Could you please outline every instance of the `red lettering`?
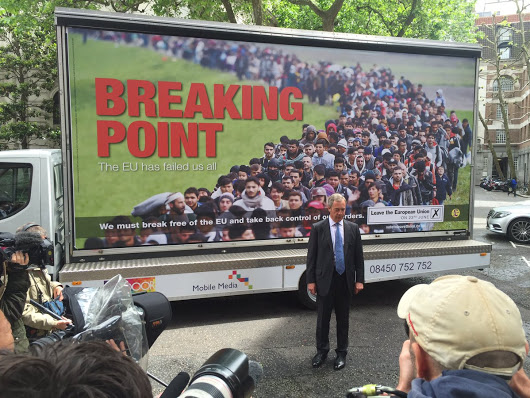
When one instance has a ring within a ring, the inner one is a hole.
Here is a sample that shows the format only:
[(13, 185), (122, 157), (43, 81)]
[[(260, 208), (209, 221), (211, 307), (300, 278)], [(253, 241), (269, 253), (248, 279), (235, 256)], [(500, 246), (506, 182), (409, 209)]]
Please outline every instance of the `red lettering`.
[(174, 109), (170, 108), (171, 104), (181, 104), (181, 96), (175, 95), (170, 95), (170, 90), (176, 90), (180, 91), (182, 88), (182, 84), (179, 82), (171, 82), (160, 81), (158, 84), (158, 95), (159, 115), (160, 117), (177, 118), (182, 118), (182, 110)]
[(262, 111), (264, 108), (267, 120), (278, 120), (278, 87), (269, 87), (269, 95), (267, 100), (267, 95), (265, 91), (265, 87), (261, 86), (253, 86), (253, 111), (254, 119), (259, 120), (263, 120)]
[[(296, 102), (290, 103), (290, 95), (292, 94), (295, 99), (302, 99), (303, 95), (299, 89), (295, 87), (286, 87), (281, 91), (279, 101), (280, 106), (279, 106), (281, 118), (287, 121), (296, 120), (301, 121), (303, 116), (303, 104), (300, 102)], [(290, 113), (290, 109), (294, 110)]]
[(182, 123), (178, 122), (178, 123), (172, 122), (174, 123), (170, 123), (171, 141), (171, 157), (181, 157), (181, 143), (187, 157), (198, 157), (198, 136), (197, 123), (188, 123), (188, 133), (187, 135)]
[[(124, 92), (124, 86), (121, 81), (116, 79), (104, 78), (95, 78), (96, 114), (102, 116), (107, 116), (111, 115), (114, 116), (123, 114), (126, 108), (126, 104), (124, 100), (121, 96)], [(109, 101), (113, 102), (113, 106), (109, 106)], [(109, 92), (109, 87), (112, 90)]]
[[(125, 127), (122, 123), (115, 121), (97, 120), (97, 137), (98, 157), (110, 157), (110, 144), (113, 144), (121, 142), (126, 138), (126, 132)], [(109, 130), (113, 130), (114, 133), (111, 135)]]
[[(129, 116), (140, 116), (139, 104), (143, 102), (145, 109), (145, 115), (148, 117), (157, 117), (156, 108), (156, 103), (152, 100), (156, 94), (156, 92), (154, 84), (145, 80), (127, 80), (128, 100), (128, 112)], [(142, 94), (140, 91), (142, 88)]]
[(242, 88), (242, 118), (245, 120), (251, 120), (252, 118), (252, 86), (248, 85), (243, 85)]
[[(127, 133), (127, 142), (130, 153), (135, 157), (144, 158), (152, 156), (156, 149), (156, 131), (151, 123), (144, 121), (135, 121), (129, 125)], [(140, 130), (142, 130), (144, 135), (144, 150), (140, 149)]]
[(216, 157), (216, 133), (222, 131), (223, 131), (223, 123), (199, 123), (199, 131), (205, 131), (206, 135), (206, 157)]
[[(191, 83), (184, 114), (184, 118), (194, 118), (196, 113), (202, 114), (202, 118), (209, 119), (213, 118), (211, 107), (206, 89), (204, 83)], [(199, 103), (196, 101), (199, 100)]]
[(241, 119), (241, 116), (234, 103), (234, 97), (237, 93), (239, 89), (239, 85), (230, 85), (225, 93), (224, 90), (224, 85), (219, 84), (215, 84), (214, 87), (214, 117), (217, 119), (225, 119), (225, 110), (228, 111), (228, 114), (231, 119)]
[(158, 149), (158, 157), (169, 157), (169, 144), (168, 123), (166, 122), (159, 122), (157, 127)]

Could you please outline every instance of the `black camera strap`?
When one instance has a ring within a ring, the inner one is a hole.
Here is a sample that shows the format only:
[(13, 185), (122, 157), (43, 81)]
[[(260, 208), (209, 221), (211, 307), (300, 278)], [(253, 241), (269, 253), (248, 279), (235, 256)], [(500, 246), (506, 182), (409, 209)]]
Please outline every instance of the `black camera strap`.
[(39, 287), (33, 275), (33, 272), (31, 272), (29, 273), (31, 277), (38, 292), (38, 303), (42, 304), (43, 302), (43, 293)]
[(5, 261), (2, 264), (3, 269), (2, 274), (2, 278), (0, 281), (0, 299), (2, 298), (6, 288), (7, 276), (7, 265)]

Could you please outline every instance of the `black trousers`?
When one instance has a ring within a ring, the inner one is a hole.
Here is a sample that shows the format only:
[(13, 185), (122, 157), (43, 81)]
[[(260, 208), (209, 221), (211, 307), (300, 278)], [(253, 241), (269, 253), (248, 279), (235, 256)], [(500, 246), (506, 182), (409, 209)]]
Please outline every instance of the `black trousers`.
[(335, 312), (337, 327), (337, 347), (336, 352), (346, 355), (348, 346), (349, 317), (350, 295), (347, 284), (346, 272), (341, 275), (334, 271), (330, 290), (327, 296), (323, 296), (317, 295), (317, 325), (316, 332), (317, 352), (326, 353), (330, 350), (329, 339), (329, 334), (331, 315), (334, 308)]

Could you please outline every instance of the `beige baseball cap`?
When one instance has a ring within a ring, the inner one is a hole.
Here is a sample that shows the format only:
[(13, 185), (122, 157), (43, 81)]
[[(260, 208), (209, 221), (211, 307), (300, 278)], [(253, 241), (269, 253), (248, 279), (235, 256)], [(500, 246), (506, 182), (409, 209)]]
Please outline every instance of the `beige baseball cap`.
[[(472, 276), (451, 275), (438, 278), (428, 285), (422, 284), (414, 286), (405, 292), (398, 305), (397, 313), (400, 318), (405, 319), (417, 343), (439, 364), (450, 370), (467, 368), (506, 377), (510, 377), (522, 367), (526, 355), (525, 346), (526, 341), (520, 313), (515, 303), (504, 293), (495, 287), (492, 283), (484, 281)], [(467, 362), (478, 354), (496, 352), (496, 362), (477, 366), (472, 365)], [(496, 367), (500, 358), (502, 365)], [(510, 364), (506, 361), (513, 358)]]

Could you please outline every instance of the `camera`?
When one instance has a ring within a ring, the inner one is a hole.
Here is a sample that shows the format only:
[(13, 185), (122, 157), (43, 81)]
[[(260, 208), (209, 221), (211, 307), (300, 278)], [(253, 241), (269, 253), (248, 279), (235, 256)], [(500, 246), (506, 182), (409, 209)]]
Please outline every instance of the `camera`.
[[(38, 266), (53, 265), (54, 263), (54, 244), (47, 238), (43, 239), (38, 233), (25, 231), (14, 235), (7, 232), (0, 232), (0, 251), (1, 261), (9, 261), (14, 253), (19, 251), (29, 255), (29, 264)], [(21, 266), (17, 264), (10, 263), (10, 268), (26, 268), (29, 266)]]
[(211, 398), (215, 397), (226, 398), (250, 398), (257, 384), (263, 373), (263, 369), (260, 364), (254, 361), (250, 361), (246, 355), (238, 350), (230, 348), (224, 348), (213, 354), (194, 374), (188, 387), (180, 396), (180, 398), (197, 398), (201, 397)]

